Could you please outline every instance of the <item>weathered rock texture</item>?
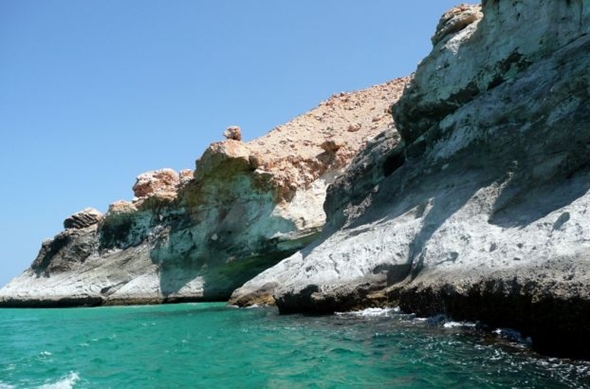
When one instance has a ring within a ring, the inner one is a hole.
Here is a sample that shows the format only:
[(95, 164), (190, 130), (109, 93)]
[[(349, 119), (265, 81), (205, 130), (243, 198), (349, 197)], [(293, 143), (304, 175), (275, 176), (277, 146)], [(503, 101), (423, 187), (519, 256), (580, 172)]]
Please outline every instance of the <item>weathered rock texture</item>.
[(433, 38), (434, 50), (419, 66), (410, 85), (392, 110), (403, 141), (399, 142), (392, 131), (381, 134), (356, 157), (349, 170), (330, 187), (325, 205), (329, 220), (322, 238), (251, 280), (233, 294), (231, 302), (240, 305), (275, 301), (281, 312), (330, 312), (369, 306), (399, 304), (403, 310), (425, 315), (445, 313), (458, 319), (481, 320), (492, 326), (517, 328), (532, 336), (534, 348), (548, 353), (590, 358), (590, 223), (587, 212), (590, 206), (590, 109), (590, 35), (590, 11), (583, 1), (487, 1), (480, 6), (463, 6), (444, 15)]
[(326, 188), (350, 163), (354, 155), (378, 133), (394, 125), (388, 107), (400, 96), (407, 79), (399, 79), (358, 92), (337, 94), (307, 113), (251, 142), (241, 142), (240, 128), (232, 127), (225, 133), (228, 140), (212, 144), (197, 162), (196, 170), (177, 172), (166, 169), (141, 174), (133, 187), (135, 198), (131, 201), (118, 201), (112, 204), (105, 216), (88, 209), (65, 220), (66, 230), (44, 243), (38, 257), (30, 268), (0, 291), (0, 306), (51, 306), (149, 303), (184, 301), (227, 300), (233, 290), (248, 280), (316, 239), (326, 220), (322, 206), (326, 195)]
[(79, 229), (83, 228), (99, 223), (103, 218), (102, 213), (95, 209), (91, 208), (88, 208), (76, 213), (65, 219), (63, 224), (65, 229)]
[(242, 139), (241, 128), (238, 126), (230, 126), (225, 130), (223, 134), (226, 139), (236, 140), (237, 141), (241, 141)]

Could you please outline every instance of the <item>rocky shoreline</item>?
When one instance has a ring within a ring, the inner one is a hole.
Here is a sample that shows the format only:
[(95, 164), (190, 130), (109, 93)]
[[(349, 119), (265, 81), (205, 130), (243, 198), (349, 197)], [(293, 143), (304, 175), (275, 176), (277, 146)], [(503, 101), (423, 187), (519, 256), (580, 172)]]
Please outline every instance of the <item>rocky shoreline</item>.
[(444, 14), (435, 31), (432, 52), (422, 61), (411, 79), (400, 79), (359, 92), (335, 95), (312, 111), (252, 142), (243, 143), (235, 128), (228, 129), (226, 141), (213, 144), (198, 161), (195, 172), (156, 171), (137, 177), (134, 202), (115, 202), (105, 216), (90, 209), (66, 219), (64, 232), (44, 244), (32, 267), (0, 291), (0, 306), (62, 306), (228, 300), (233, 305), (276, 304), (281, 313), (327, 313), (377, 306), (398, 306), (404, 311), (426, 316), (444, 313), (457, 320), (481, 321), (493, 328), (511, 327), (531, 337), (535, 350), (552, 355), (590, 359), (590, 225), (586, 213), (590, 206), (590, 111), (586, 108), (590, 98), (590, 10), (580, 2), (531, 1), (510, 2), (499, 0), (459, 6)]
[[(402, 310), (426, 316), (442, 313), (459, 320), (483, 321), (493, 327), (513, 327), (531, 336), (534, 348), (546, 354), (590, 358), (590, 292), (590, 226), (585, 215), (589, 206), (590, 150), (587, 145), (590, 135), (588, 51), (589, 10), (564, 3), (523, 1), (516, 3), (489, 1), (480, 6), (459, 6), (442, 17), (438, 28), (447, 32), (435, 35), (433, 52), (422, 61), (407, 89), (392, 110), (402, 140), (383, 148), (381, 141), (367, 146), (329, 189), (325, 207), (329, 222), (321, 239), (254, 278), (233, 293), (231, 302), (241, 306), (271, 298), (282, 313), (303, 312), (324, 313), (370, 306), (399, 305)], [(546, 20), (531, 21), (539, 16), (538, 9), (545, 9)]]

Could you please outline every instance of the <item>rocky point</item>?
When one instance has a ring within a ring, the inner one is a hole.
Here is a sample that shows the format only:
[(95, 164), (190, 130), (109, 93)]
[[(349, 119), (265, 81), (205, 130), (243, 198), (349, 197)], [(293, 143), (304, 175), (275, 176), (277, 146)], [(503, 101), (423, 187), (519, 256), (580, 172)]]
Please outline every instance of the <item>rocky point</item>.
[(393, 126), (393, 120), (388, 113), (390, 103), (400, 96), (407, 79), (399, 79), (358, 92), (335, 94), (314, 109), (271, 131), (267, 135), (249, 142), (242, 142), (242, 129), (233, 125), (224, 131), (225, 140), (210, 145), (196, 162), (196, 169), (176, 172), (170, 168), (139, 174), (133, 187), (134, 198), (130, 201), (122, 200), (112, 203), (105, 215), (93, 209), (86, 209), (67, 218), (64, 223), (65, 230), (44, 244), (31, 267), (0, 291), (0, 306), (62, 306), (227, 300), (233, 290), (248, 280), (316, 239), (326, 221), (323, 205), (327, 186), (347, 168), (355, 154), (380, 132)]
[(413, 78), (392, 110), (399, 135), (391, 131), (380, 134), (357, 155), (349, 169), (330, 186), (325, 204), (328, 221), (322, 237), (234, 291), (231, 302), (240, 306), (263, 300), (274, 302), (282, 313), (299, 312), (327, 313), (370, 306), (399, 305), (402, 310), (425, 316), (443, 313), (460, 320), (476, 320), (493, 327), (514, 327), (532, 338), (535, 349), (556, 355), (590, 358), (590, 224), (586, 215), (590, 205), (590, 111), (586, 108), (590, 98), (590, 10), (582, 1), (499, 1), (457, 7), (443, 15), (433, 38), (433, 51), (419, 65)]
[(113, 203), (105, 215), (89, 208), (65, 220), (65, 230), (44, 244), (32, 267), (0, 291), (1, 306), (55, 306), (227, 300), (236, 305), (275, 304), (281, 313), (327, 313), (376, 306), (394, 306), (421, 316), (444, 314), (458, 320), (478, 321), (492, 328), (512, 327), (531, 337), (535, 349), (552, 355), (590, 358), (590, 223), (587, 212), (590, 206), (590, 9), (584, 1), (524, 0), (487, 0), (478, 5), (460, 5), (442, 15), (432, 38), (433, 48), (410, 79), (399, 79), (358, 92), (336, 94), (311, 111), (251, 142), (242, 142), (242, 130), (236, 125), (225, 130), (226, 141), (213, 143), (198, 160), (194, 171), (177, 173), (166, 169), (141, 175), (134, 188), (135, 199)]

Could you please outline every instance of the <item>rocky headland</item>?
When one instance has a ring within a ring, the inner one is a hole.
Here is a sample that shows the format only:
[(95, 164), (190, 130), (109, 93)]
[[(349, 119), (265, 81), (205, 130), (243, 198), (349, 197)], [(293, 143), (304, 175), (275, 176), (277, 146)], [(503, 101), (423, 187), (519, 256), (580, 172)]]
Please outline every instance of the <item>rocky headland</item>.
[(389, 112), (391, 101), (401, 95), (407, 79), (398, 79), (357, 92), (335, 94), (312, 110), (250, 142), (242, 142), (241, 128), (231, 126), (223, 134), (227, 139), (210, 145), (196, 163), (196, 169), (176, 172), (170, 168), (139, 174), (133, 187), (133, 201), (114, 201), (104, 215), (91, 207), (66, 218), (63, 232), (45, 242), (31, 267), (0, 290), (0, 306), (44, 307), (116, 304), (138, 304), (192, 301), (226, 301), (234, 290), (253, 277), (317, 239), (326, 221), (323, 205), (327, 186), (348, 167), (354, 156), (379, 133), (394, 126)]
[(32, 267), (0, 291), (1, 306), (59, 306), (217, 300), (229, 299), (234, 305), (276, 304), (281, 313), (328, 313), (374, 306), (399, 305), (402, 310), (425, 316), (443, 313), (459, 320), (476, 320), (493, 327), (512, 327), (532, 338), (534, 349), (554, 355), (590, 358), (590, 223), (586, 213), (590, 204), (590, 35), (590, 10), (583, 1), (486, 0), (480, 5), (461, 5), (443, 14), (432, 39), (433, 48), (410, 79), (400, 79), (362, 91), (335, 95), (315, 109), (253, 141), (245, 143), (234, 127), (225, 131), (228, 140), (211, 145), (197, 162), (196, 170), (177, 173), (167, 169), (140, 175), (134, 188), (135, 200), (112, 203), (106, 215), (89, 208), (64, 220), (65, 231), (44, 244)]
[(443, 313), (460, 320), (479, 320), (491, 326), (516, 328), (531, 336), (536, 350), (555, 354), (590, 358), (590, 225), (587, 213), (590, 202), (590, 122), (589, 97), (590, 9), (578, 1), (497, 1), (460, 6), (443, 15), (434, 36), (432, 53), (419, 64), (413, 78), (392, 111), (402, 142), (391, 141), (392, 131), (383, 133), (358, 154), (349, 169), (330, 186), (325, 204), (328, 221), (321, 238), (245, 284), (232, 295), (231, 303), (242, 305), (272, 298), (281, 312), (326, 313), (372, 306), (399, 305), (402, 310), (425, 316)]

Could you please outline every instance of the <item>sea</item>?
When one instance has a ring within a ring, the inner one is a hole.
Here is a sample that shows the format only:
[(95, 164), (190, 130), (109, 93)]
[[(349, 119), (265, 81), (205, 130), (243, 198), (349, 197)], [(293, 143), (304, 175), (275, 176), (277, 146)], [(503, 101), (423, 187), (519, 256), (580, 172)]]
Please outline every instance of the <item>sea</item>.
[(424, 319), (401, 313), (396, 309), (375, 309), (325, 316), (281, 315), (273, 308), (240, 309), (217, 303), (58, 309), (0, 309), (0, 388), (348, 388), (590, 388), (590, 362), (544, 357), (532, 351), (529, 340), (508, 329), (482, 329), (474, 323), (458, 323), (439, 317)]

